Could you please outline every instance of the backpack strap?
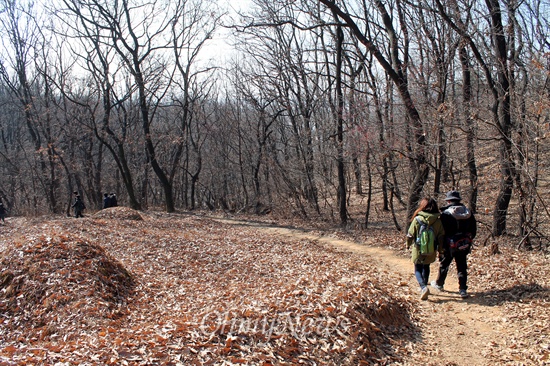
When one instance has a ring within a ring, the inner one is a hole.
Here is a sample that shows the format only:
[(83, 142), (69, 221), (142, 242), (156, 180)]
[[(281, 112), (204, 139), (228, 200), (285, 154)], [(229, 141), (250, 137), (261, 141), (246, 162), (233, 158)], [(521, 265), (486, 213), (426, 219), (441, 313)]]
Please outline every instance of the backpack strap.
[(415, 218), (417, 222), (418, 222), (420, 226), (423, 226), (430, 227), (429, 223), (424, 222), (426, 221), (421, 220), (420, 216), (416, 216)]
[(421, 217), (417, 216), (416, 215), (415, 219), (418, 223), (420, 226), (421, 228), (423, 224), (424, 226), (424, 222), (419, 218)]

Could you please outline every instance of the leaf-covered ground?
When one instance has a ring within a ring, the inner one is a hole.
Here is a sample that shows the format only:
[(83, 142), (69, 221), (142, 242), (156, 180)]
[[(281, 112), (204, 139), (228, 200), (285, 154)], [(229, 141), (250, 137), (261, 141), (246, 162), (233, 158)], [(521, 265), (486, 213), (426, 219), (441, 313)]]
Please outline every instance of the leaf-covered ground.
[(2, 229), (0, 312), (0, 360), (7, 364), (240, 364), (366, 364), (399, 362), (407, 353), (405, 346), (417, 331), (410, 315), (411, 302), (387, 293), (377, 277), (375, 265), (365, 266), (356, 255), (322, 247), (312, 241), (283, 239), (252, 228), (225, 224), (211, 219), (182, 215), (140, 215), (125, 208), (114, 208), (83, 219), (62, 218), (50, 220), (11, 219)]
[(488, 255), (489, 247), (478, 247), (470, 257), (470, 299), (463, 301), (456, 295), (456, 279), (451, 273), (444, 293), (433, 292), (428, 301), (420, 303), (412, 271), (399, 234), (383, 231), (369, 231), (362, 237), (349, 238), (346, 233), (277, 228), (271, 223), (225, 220), (181, 214), (140, 213), (121, 207), (104, 210), (83, 219), (64, 218), (38, 219), (11, 218), (0, 229), (0, 364), (179, 365), (203, 364), (296, 365), (424, 364), (441, 365), (550, 365), (549, 304), (550, 273), (547, 255), (514, 251), (501, 246), (501, 255)]

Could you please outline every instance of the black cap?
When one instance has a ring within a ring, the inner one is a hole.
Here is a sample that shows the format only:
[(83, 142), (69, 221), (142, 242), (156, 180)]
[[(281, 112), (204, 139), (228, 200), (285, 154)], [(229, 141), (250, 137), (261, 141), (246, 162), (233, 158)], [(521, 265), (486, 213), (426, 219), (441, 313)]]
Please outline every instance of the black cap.
[(459, 192), (457, 191), (450, 191), (446, 193), (445, 201), (461, 201), (462, 199)]

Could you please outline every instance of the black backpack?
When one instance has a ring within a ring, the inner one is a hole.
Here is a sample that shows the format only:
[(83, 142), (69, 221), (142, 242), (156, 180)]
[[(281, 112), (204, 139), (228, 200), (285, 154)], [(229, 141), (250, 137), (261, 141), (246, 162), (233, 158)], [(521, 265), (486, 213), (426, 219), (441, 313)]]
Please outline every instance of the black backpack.
[(470, 253), (473, 245), (473, 239), (471, 231), (469, 227), (469, 220), (472, 215), (468, 208), (462, 205), (455, 206), (451, 206), (444, 211), (442, 216), (446, 215), (454, 221), (454, 232), (451, 231), (446, 237), (447, 243), (452, 253), (461, 252), (466, 253)]

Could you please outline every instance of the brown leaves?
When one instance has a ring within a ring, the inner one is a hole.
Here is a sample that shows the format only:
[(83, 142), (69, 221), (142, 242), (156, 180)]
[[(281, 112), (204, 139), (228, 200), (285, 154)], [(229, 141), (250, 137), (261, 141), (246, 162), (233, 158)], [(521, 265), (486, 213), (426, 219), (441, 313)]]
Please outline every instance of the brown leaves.
[[(3, 255), (1, 273), (18, 287), (11, 296), (0, 293), (0, 305), (7, 309), (0, 333), (0, 342), (6, 344), (2, 358), (41, 362), (66, 359), (76, 363), (91, 360), (101, 364), (202, 363), (225, 361), (234, 364), (343, 363), (401, 358), (386, 344), (390, 336), (395, 344), (401, 343), (397, 334), (383, 335), (383, 330), (390, 326), (405, 332), (413, 331), (404, 307), (383, 304), (396, 300), (374, 285), (376, 278), (366, 276), (365, 265), (352, 255), (328, 250), (308, 240), (285, 240), (245, 227), (225, 225), (210, 219), (164, 214), (139, 214), (144, 220), (136, 220), (133, 214), (126, 209), (107, 212), (80, 220), (68, 219), (54, 220), (32, 226), (22, 225), (19, 229), (21, 247), (13, 247)], [(36, 355), (22, 344), (46, 350)], [(404, 322), (396, 325), (384, 318), (392, 316)]]
[[(525, 364), (539, 364), (548, 361), (548, 264), (536, 257), (502, 249), (503, 255), (487, 256), (479, 247), (470, 258), (471, 302), (452, 300), (452, 294), (441, 296), (441, 300), (419, 305), (408, 278), (394, 267), (382, 266), (382, 258), (372, 259), (320, 244), (312, 237), (283, 238), (276, 231), (266, 232), (253, 227), (260, 225), (225, 224), (211, 219), (185, 215), (139, 212), (140, 220), (127, 208), (79, 220), (63, 219), (27, 224), (23, 220), (10, 222), (18, 227), (5, 227), (0, 245), (4, 249), (0, 269), (0, 362), (53, 364), (57, 362), (108, 364), (264, 364), (371, 364), (412, 363), (444, 356), (450, 341), (441, 342), (442, 335), (462, 337), (466, 344), (483, 344), (481, 351), (469, 350), (495, 363), (513, 362), (522, 356)], [(473, 316), (479, 316), (476, 326), (483, 324), (502, 331), (501, 338), (484, 339), (485, 329), (468, 329)], [(375, 242), (400, 246), (398, 236), (370, 230), (369, 235)], [(413, 273), (407, 258), (406, 273)], [(472, 317), (463, 315), (474, 308)], [(413, 323), (421, 324), (421, 334)]]
[(550, 326), (550, 282), (548, 257), (539, 252), (532, 252), (520, 251), (513, 249), (513, 245), (500, 245), (500, 255), (490, 255), (490, 247), (480, 247), (473, 253), (471, 266), (471, 276), (473, 285), (478, 289), (483, 304), (494, 307), (501, 307), (504, 315), (495, 321), (503, 326), (505, 330), (492, 348), (491, 356), (498, 362), (521, 362), (525, 364), (543, 364), (547, 361), (550, 354), (550, 343), (548, 339)]
[[(49, 359), (51, 351), (36, 352), (36, 348), (18, 347), (22, 345), (37, 344), (61, 351), (62, 347), (54, 342), (66, 342), (78, 336), (83, 328), (101, 319), (117, 313), (120, 305), (131, 292), (133, 281), (128, 272), (99, 246), (88, 242), (80, 236), (54, 226), (48, 227), (47, 232), (35, 227), (24, 227), (18, 232), (26, 237), (21, 245), (8, 247), (0, 259), (0, 271), (4, 274), (0, 296), (0, 309), (2, 316), (0, 334), (1, 344), (11, 344), (11, 348), (5, 348), (10, 353), (19, 350), (9, 358), (24, 359)], [(40, 230), (40, 235), (35, 234), (36, 229)]]

